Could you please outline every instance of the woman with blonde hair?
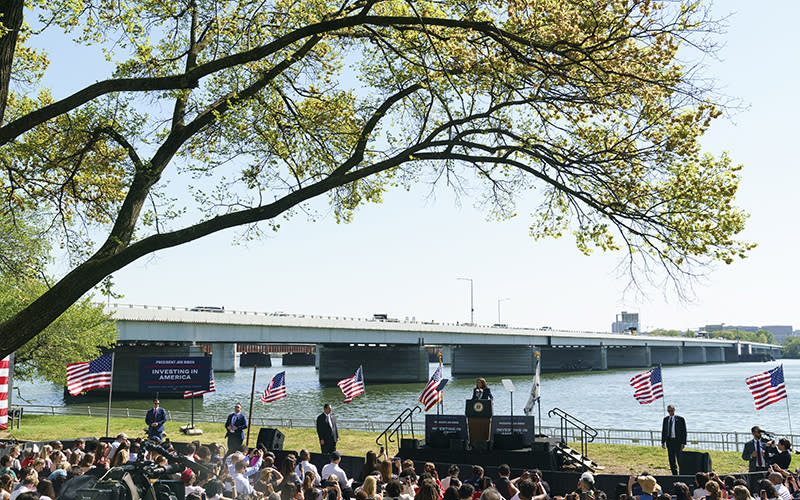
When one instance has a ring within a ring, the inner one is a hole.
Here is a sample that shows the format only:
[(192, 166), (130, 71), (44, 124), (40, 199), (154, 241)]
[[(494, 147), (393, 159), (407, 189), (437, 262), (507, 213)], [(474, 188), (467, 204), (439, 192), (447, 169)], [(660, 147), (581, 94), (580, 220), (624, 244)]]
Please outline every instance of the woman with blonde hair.
[(715, 481), (711, 480), (705, 484), (706, 497), (705, 495), (706, 500), (721, 500), (721, 492), (719, 484)]
[(128, 449), (118, 449), (115, 453), (110, 463), (111, 468), (120, 466), (128, 463), (129, 459), (129, 453)]
[(377, 480), (375, 476), (370, 475), (366, 477), (363, 484), (361, 488), (363, 492), (367, 495), (367, 499), (369, 500), (373, 499), (378, 500), (382, 500), (381, 496), (377, 490)]
[(487, 384), (486, 380), (483, 378), (478, 378), (476, 381), (476, 386), (473, 391), (472, 399), (475, 400), (480, 399), (484, 399), (493, 400), (493, 396), (490, 389)]
[(53, 448), (50, 444), (46, 444), (42, 446), (42, 447), (39, 453), (38, 458), (44, 460), (45, 464), (45, 469), (49, 472), (53, 470), (53, 462), (51, 459), (51, 455), (53, 452)]

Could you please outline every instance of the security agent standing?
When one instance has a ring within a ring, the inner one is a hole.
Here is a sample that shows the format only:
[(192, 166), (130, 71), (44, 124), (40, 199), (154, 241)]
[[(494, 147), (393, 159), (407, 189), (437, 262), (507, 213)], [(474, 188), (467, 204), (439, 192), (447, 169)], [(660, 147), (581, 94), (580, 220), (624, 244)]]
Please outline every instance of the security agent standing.
[(336, 450), (336, 444), (338, 440), (338, 431), (336, 419), (331, 413), (332, 411), (331, 405), (326, 403), (321, 414), (316, 418), (316, 428), (321, 448), (322, 454), (329, 454)]
[(228, 447), (228, 454), (233, 453), (239, 450), (245, 438), (244, 431), (248, 426), (247, 417), (241, 413), (242, 406), (237, 402), (234, 407), (234, 412), (230, 414), (227, 418), (225, 426), (226, 430), (226, 435)]
[(662, 424), (662, 429), (661, 442), (662, 448), (667, 448), (669, 462), (672, 474), (679, 475), (679, 465), (681, 452), (685, 447), (687, 440), (687, 435), (686, 424), (684, 418), (675, 414), (675, 407), (668, 404), (667, 409), (669, 415), (664, 418)]
[(164, 425), (167, 419), (166, 411), (160, 407), (160, 403), (158, 399), (154, 399), (153, 402), (153, 408), (149, 409), (145, 419), (147, 426), (148, 439), (159, 443), (163, 440)]
[(764, 433), (758, 425), (751, 428), (753, 439), (745, 443), (741, 459), (749, 461), (749, 472), (757, 472), (768, 470), (767, 453), (771, 446), (767, 440), (763, 436)]

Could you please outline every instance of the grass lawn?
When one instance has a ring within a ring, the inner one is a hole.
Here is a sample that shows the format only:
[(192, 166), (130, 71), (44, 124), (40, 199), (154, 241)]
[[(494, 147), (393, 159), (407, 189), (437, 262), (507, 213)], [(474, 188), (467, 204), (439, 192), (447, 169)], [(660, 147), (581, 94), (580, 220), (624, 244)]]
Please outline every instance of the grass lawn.
[[(85, 437), (100, 437), (105, 435), (106, 421), (103, 417), (24, 415), (22, 422), (22, 427), (11, 432), (0, 432), (0, 438), (39, 441)], [(647, 471), (655, 475), (669, 474), (667, 452), (659, 447), (599, 444), (591, 443), (588, 449), (589, 457), (605, 468), (601, 473), (628, 474)], [(345, 455), (364, 456), (368, 450), (378, 451), (379, 446), (374, 442), (378, 434), (372, 432), (340, 430), (340, 440), (336, 448)], [(198, 440), (202, 443), (225, 443), (224, 424), (196, 423), (196, 427), (202, 428), (205, 434), (198, 436), (185, 436), (178, 430), (185, 422), (170, 422), (165, 425), (166, 434), (171, 440), (179, 442)], [(286, 436), (283, 449), (298, 450), (302, 448), (318, 451), (319, 447), (315, 429), (311, 428), (280, 429)], [(739, 452), (710, 451), (714, 470), (721, 474), (747, 471), (747, 463), (741, 459)], [(112, 437), (123, 431), (130, 437), (145, 436), (143, 419), (135, 418), (111, 418), (109, 433)], [(250, 444), (254, 445), (260, 428), (250, 428)], [(800, 459), (793, 458), (792, 469), (800, 465)]]

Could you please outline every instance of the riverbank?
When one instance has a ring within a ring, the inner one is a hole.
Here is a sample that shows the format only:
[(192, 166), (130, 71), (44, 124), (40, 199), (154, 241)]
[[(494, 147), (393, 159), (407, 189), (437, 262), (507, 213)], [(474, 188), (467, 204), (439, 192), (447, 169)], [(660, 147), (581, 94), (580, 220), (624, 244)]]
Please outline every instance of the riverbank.
[[(0, 432), (0, 439), (43, 441), (81, 437), (99, 437), (105, 434), (106, 418), (96, 417), (24, 415), (21, 428), (8, 432)], [(666, 452), (659, 447), (589, 443), (588, 455), (605, 469), (599, 473), (612, 474), (628, 474), (646, 471), (656, 475), (669, 474)], [(340, 430), (340, 440), (337, 447), (344, 455), (363, 456), (370, 450), (377, 450), (376, 441), (378, 432)], [(166, 434), (172, 441), (181, 442), (198, 440), (202, 443), (225, 442), (223, 424), (205, 423), (195, 423), (205, 433), (199, 436), (185, 436), (178, 428), (186, 423), (171, 421), (165, 425)], [(285, 435), (284, 449), (298, 450), (305, 447), (315, 452), (319, 448), (314, 428), (280, 428)], [(746, 472), (748, 463), (741, 459), (739, 452), (709, 450), (714, 470), (720, 474)], [(131, 437), (144, 436), (144, 424), (141, 419), (129, 418), (111, 418), (109, 432), (113, 437), (122, 431)], [(251, 427), (250, 444), (255, 443), (260, 427)], [(800, 464), (800, 458), (794, 456), (792, 470)]]

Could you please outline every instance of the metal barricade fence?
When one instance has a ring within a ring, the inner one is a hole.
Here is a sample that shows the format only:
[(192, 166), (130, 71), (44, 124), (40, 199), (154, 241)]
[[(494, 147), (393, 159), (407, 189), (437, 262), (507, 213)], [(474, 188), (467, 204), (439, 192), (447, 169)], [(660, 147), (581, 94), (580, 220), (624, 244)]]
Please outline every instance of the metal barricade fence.
[[(746, 442), (752, 439), (750, 432), (688, 432), (687, 449), (730, 451), (740, 451)], [(611, 429), (597, 428), (598, 434), (592, 443), (649, 446), (660, 446), (661, 430)], [(98, 406), (53, 406), (23, 405), (24, 415), (64, 415), (102, 417), (106, 417), (106, 408)], [(250, 425), (262, 427), (301, 428), (314, 428), (315, 418), (273, 417), (253, 417)], [(392, 422), (375, 420), (352, 420), (338, 419), (339, 429), (373, 432), (381, 432)], [(147, 409), (111, 408), (111, 416), (117, 418), (144, 418)], [(227, 415), (218, 415), (202, 411), (195, 413), (194, 422), (224, 424)], [(187, 422), (191, 420), (191, 412), (167, 410), (169, 421)], [(562, 432), (558, 426), (541, 426), (541, 432), (546, 435), (557, 436)], [(573, 443), (579, 439), (579, 429), (566, 428), (566, 440)], [(414, 435), (424, 436), (424, 421), (414, 421)], [(789, 438), (793, 443), (800, 442), (800, 435), (780, 435)]]

